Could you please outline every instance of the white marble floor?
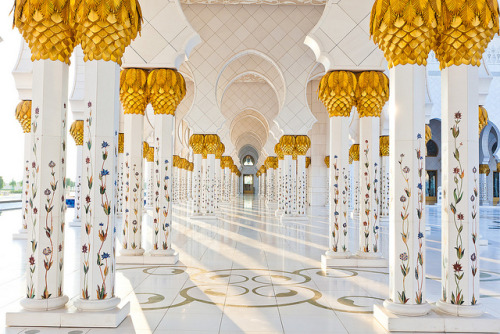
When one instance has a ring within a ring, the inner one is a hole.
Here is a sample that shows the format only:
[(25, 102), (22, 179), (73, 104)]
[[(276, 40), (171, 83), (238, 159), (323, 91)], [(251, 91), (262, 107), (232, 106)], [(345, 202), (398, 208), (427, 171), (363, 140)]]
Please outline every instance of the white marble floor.
[[(0, 225), (3, 232), (0, 237), (0, 332), (33, 334), (40, 333), (231, 333), (379, 333), (385, 332), (373, 318), (371, 312), (373, 304), (382, 302), (388, 295), (388, 271), (379, 269), (330, 269), (324, 272), (320, 269), (320, 257), (327, 245), (328, 221), (326, 208), (311, 209), (309, 222), (279, 222), (271, 211), (256, 197), (248, 196), (222, 208), (222, 214), (217, 221), (203, 221), (186, 218), (186, 207), (178, 205), (174, 213), (174, 247), (180, 252), (180, 262), (173, 266), (142, 266), (126, 265), (118, 266), (116, 295), (131, 303), (131, 314), (117, 329), (63, 328), (5, 328), (5, 312), (14, 308), (24, 293), (24, 241), (12, 240), (12, 234), (19, 229), (21, 212), (17, 210), (0, 212)], [(500, 317), (500, 208), (482, 208), (481, 209), (481, 233), (490, 244), (481, 248), (481, 301), (487, 311)], [(432, 302), (440, 297), (440, 208), (432, 205), (427, 211), (431, 229), (427, 234), (427, 299)], [(79, 229), (68, 226), (66, 234), (65, 294), (76, 299), (79, 289)], [(150, 217), (146, 217), (144, 232), (145, 250), (150, 248)], [(387, 255), (387, 222), (382, 224), (382, 251)], [(351, 230), (351, 249), (357, 249), (356, 228)], [(73, 213), (68, 209), (68, 221)]]

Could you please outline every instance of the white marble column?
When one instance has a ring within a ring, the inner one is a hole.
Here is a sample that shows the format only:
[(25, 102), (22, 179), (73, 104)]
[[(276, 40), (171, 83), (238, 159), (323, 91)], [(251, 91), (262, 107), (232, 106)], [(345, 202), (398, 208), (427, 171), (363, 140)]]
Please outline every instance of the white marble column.
[[(146, 175), (147, 188), (146, 195), (146, 202), (145, 209), (152, 209), (154, 205), (154, 192), (155, 194), (154, 186), (155, 178), (154, 153), (147, 152), (145, 165)], [(154, 147), (151, 147), (148, 149), (154, 151)]]
[(154, 147), (155, 151), (154, 160), (155, 169), (154, 167), (155, 177), (154, 188), (155, 190), (153, 224), (153, 250), (149, 253), (153, 256), (164, 256), (163, 263), (175, 264), (178, 260), (178, 254), (172, 247), (171, 233), (172, 227), (172, 202), (171, 197), (172, 193), (173, 165), (175, 115), (155, 112), (154, 119)]
[(214, 209), (218, 210), (219, 209), (219, 205), (222, 200), (222, 196), (221, 195), (222, 189), (221, 185), (222, 179), (221, 180), (222, 175), (221, 162), (221, 155), (217, 154), (216, 156), (214, 168), (215, 168), (215, 190), (216, 204), (216, 208)]
[(391, 109), (389, 145), (390, 151), (389, 159), (390, 179), (389, 189), (391, 201), (389, 219), (389, 236), (390, 298), (383, 303), (387, 309), (397, 314), (408, 315), (424, 315), (430, 311), (430, 305), (426, 303), (425, 288), (425, 177), (425, 74), (425, 66), (409, 65), (398, 65), (390, 69), (390, 88), (391, 94), (390, 105)]
[(82, 202), (81, 204), (82, 186), (82, 178), (83, 152), (82, 145), (76, 145), (76, 168), (75, 191), (74, 214), (73, 220), (70, 224), (70, 226), (81, 226)]
[(296, 188), (296, 215), (299, 217), (306, 217), (306, 198), (307, 194), (306, 187), (306, 157), (304, 154), (300, 154), (297, 156)]
[(293, 204), (292, 202), (294, 198), (292, 195), (294, 189), (293, 186), (294, 179), (292, 174), (293, 172), (293, 165), (295, 162), (292, 158), (291, 150), (284, 152), (283, 177), (283, 182), (284, 186), (283, 193), (283, 199), (284, 203), (283, 210), (283, 217), (287, 216), (291, 216), (293, 213)]
[(116, 63), (99, 60), (85, 62), (85, 97), (88, 102), (88, 107), (85, 111), (84, 132), (84, 158), (82, 195), (85, 199), (84, 208), (82, 215), (81, 244), (80, 297), (74, 303), (77, 308), (83, 310), (104, 310), (116, 307), (120, 303), (120, 299), (114, 296), (115, 286), (115, 217), (116, 213), (115, 200), (115, 190), (117, 155), (119, 111), (119, 88), (120, 68)]
[(124, 206), (125, 215), (123, 225), (123, 248), (119, 253), (124, 256), (138, 256), (143, 255), (144, 251), (142, 247), (142, 222), (143, 200), (143, 130), (144, 114), (134, 114), (124, 113), (124, 123), (125, 177), (124, 176), (125, 186), (125, 191), (124, 195), (125, 199)]
[(359, 173), (360, 167), (360, 144), (353, 144), (350, 149), (349, 155), (352, 160), (351, 169), (352, 199), (353, 203), (352, 205), (353, 209), (353, 217), (359, 217), (360, 213), (360, 171)]
[(379, 139), (380, 131), (380, 117), (369, 116), (360, 118), (360, 164), (359, 174), (360, 184), (360, 197), (359, 242), (359, 255), (364, 257), (379, 256), (380, 248), (379, 218), (380, 174)]
[(61, 308), (67, 303), (68, 297), (63, 294), (64, 262), (64, 241), (65, 213), (66, 209), (64, 191), (67, 125), (66, 125), (68, 89), (68, 65), (60, 61), (38, 60), (33, 63), (33, 90), (31, 126), (32, 135), (30, 160), (30, 189), (28, 193), (29, 203), (27, 219), (28, 237), (27, 243), (26, 294), (25, 298), (21, 300), (21, 306), (28, 310), (47, 310)]
[[(225, 162), (224, 175), (224, 202), (227, 203), (230, 201), (230, 191), (231, 185), (230, 187), (231, 177), (231, 173), (230, 166), (228, 161)], [(259, 189), (259, 194), (260, 196), (262, 186), (260, 184)], [(261, 178), (259, 180), (261, 183)]]
[[(202, 169), (202, 160), (201, 149), (199, 154), (198, 151), (194, 151), (193, 158), (192, 186), (193, 206), (193, 214), (198, 216), (201, 212), (201, 193)], [(201, 135), (195, 135), (198, 136), (203, 136)]]
[(117, 194), (117, 217), (122, 217), (123, 213), (124, 189), (124, 167), (125, 163), (124, 150), (124, 133), (119, 133), (118, 136), (118, 174), (117, 185), (118, 189)]
[(477, 132), (478, 126), (478, 68), (470, 65), (461, 65), (448, 67), (441, 71), (442, 89), (442, 172), (443, 201), (442, 210), (442, 298), (438, 303), (438, 307), (445, 312), (463, 316), (475, 316), (482, 313), (482, 309), (479, 303), (479, 248), (478, 244), (479, 224), (479, 156), (477, 150), (479, 144)]
[(193, 198), (192, 193), (192, 187), (193, 169), (193, 163), (190, 162), (187, 171), (187, 185), (186, 183), (187, 191), (187, 203), (189, 203), (191, 202)]
[[(324, 162), (327, 169), (327, 173), (325, 177), (325, 184), (329, 185), (328, 186), (328, 189), (330, 189), (331, 182), (330, 173), (331, 162), (330, 161), (330, 155), (326, 155), (324, 159)], [(330, 207), (331, 197), (330, 191), (327, 191), (327, 195), (325, 205), (325, 207)]]
[(205, 214), (212, 216), (215, 214), (215, 210), (217, 205), (216, 202), (216, 194), (215, 190), (216, 184), (216, 175), (215, 154), (208, 153), (206, 161), (206, 169), (205, 176), (206, 174), (205, 194), (206, 192), (205, 201)]
[(329, 188), (330, 197), (329, 214), (329, 249), (325, 254), (326, 258), (332, 258), (345, 257), (349, 255), (349, 246), (348, 242), (349, 238), (348, 193), (347, 176), (349, 172), (349, 116), (330, 116), (330, 136), (329, 141), (330, 153), (330, 160), (329, 177), (330, 181)]
[(24, 134), (24, 155), (23, 153), (24, 163), (23, 179), (22, 194), (21, 198), (22, 200), (22, 225), (19, 231), (20, 237), (24, 239), (27, 238), (27, 221), (29, 206), (29, 196), (28, 198), (30, 183), (29, 177), (30, 175), (30, 165), (32, 145), (31, 132), (29, 132)]
[(276, 211), (276, 215), (281, 215), (284, 210), (284, 160), (284, 156), (283, 156), (281, 152), (277, 153), (278, 157), (278, 184), (277, 188), (278, 204), (278, 208)]
[(492, 205), (489, 200), (488, 195), (488, 176), (490, 172), (490, 168), (489, 168), (488, 164), (480, 164), (479, 167), (479, 201), (480, 205)]
[(380, 152), (381, 166), (380, 185), (381, 189), (380, 196), (380, 208), (381, 218), (387, 219), (389, 216), (389, 188), (390, 190), (389, 183), (390, 170), (389, 165), (389, 145), (388, 141), (390, 136), (380, 136)]

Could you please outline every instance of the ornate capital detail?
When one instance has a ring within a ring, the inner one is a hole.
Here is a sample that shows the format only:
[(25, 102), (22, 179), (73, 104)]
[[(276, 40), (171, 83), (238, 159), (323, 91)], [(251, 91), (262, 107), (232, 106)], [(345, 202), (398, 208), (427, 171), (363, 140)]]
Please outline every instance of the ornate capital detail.
[(299, 135), (295, 137), (295, 143), (296, 151), (298, 155), (306, 155), (307, 152), (311, 145), (311, 141), (309, 137), (304, 135)]
[(75, 43), (74, 31), (72, 27), (70, 14), (73, 10), (70, 4), (70, 0), (46, 0), (42, 1), (28, 0), (15, 0), (14, 17), (14, 23), (31, 49), (31, 60), (57, 60), (69, 64)]
[(357, 77), (358, 83), (356, 89), (356, 106), (360, 117), (380, 117), (383, 107), (389, 98), (389, 79), (384, 73), (376, 71), (366, 71), (358, 74)]
[(280, 144), (283, 155), (293, 155), (293, 151), (295, 150), (295, 137), (291, 135), (285, 135), (280, 138)]
[(133, 0), (72, 0), (71, 11), (72, 20), (74, 24), (76, 41), (81, 44), (85, 61), (92, 60), (114, 61), (121, 66), (121, 59), (126, 48), (141, 30), (142, 18), (142, 14), (139, 1)]
[(206, 154), (216, 154), (220, 141), (220, 139), (218, 135), (214, 134), (207, 134), (209, 135), (205, 135), (204, 144), (205, 144)]
[(184, 78), (178, 71), (170, 69), (154, 69), (149, 74), (147, 78), (147, 85), (149, 92), (149, 99), (154, 111), (154, 114), (163, 114), (174, 115), (178, 105), (186, 95), (186, 86)]
[(370, 29), (370, 33), (374, 41), (384, 53), (386, 59), (390, 68), (397, 65), (414, 64), (426, 66), (429, 52), (436, 41), (439, 11), (439, 7), (435, 0), (421, 0), (417, 1), (405, 0), (394, 1), (380, 0), (376, 0), (371, 12)]
[(349, 158), (351, 164), (354, 161), (359, 161), (360, 156), (359, 155), (359, 144), (354, 144), (350, 147), (349, 154)]
[(439, 34), (435, 49), (436, 57), (440, 63), (441, 69), (454, 65), (470, 65), (479, 66), (483, 53), (495, 34), (499, 32), (498, 10), (498, 4), (496, 0), (441, 0), (442, 5), (439, 22)]
[(17, 106), (15, 112), (15, 116), (16, 118), (19, 122), (20, 123), (24, 133), (30, 133), (31, 131), (31, 117), (32, 101), (30, 100), (22, 100)]
[(173, 155), (173, 157), (172, 166), (177, 168), (178, 166), (179, 168), (179, 163), (180, 159), (178, 155)]
[(311, 163), (311, 157), (306, 157), (306, 168), (310, 168), (309, 167)]
[(72, 124), (69, 131), (74, 140), (76, 145), (78, 146), (82, 146), (83, 145), (84, 133), (84, 124), (83, 120), (75, 120)]
[(324, 161), (325, 164), (327, 168), (330, 168), (330, 156), (325, 156)]
[(480, 136), (481, 133), (484, 128), (488, 124), (489, 118), (487, 111), (483, 106), (479, 106), (479, 131), (478, 135)]
[(145, 141), (143, 141), (143, 159), (145, 159), (147, 155), (148, 151), (150, 147), (148, 143)]
[(430, 126), (426, 124), (425, 127), (425, 143), (427, 144), (432, 138), (432, 131)]
[(118, 136), (118, 153), (124, 153), (124, 133), (119, 133)]
[(280, 143), (277, 143), (274, 148), (274, 151), (277, 156), (278, 159), (280, 160), (284, 160), (284, 155), (282, 150), (281, 145)]
[(490, 173), (490, 169), (488, 164), (480, 164), (479, 167), (479, 173), (482, 174), (486, 174), (488, 176)]
[(154, 162), (154, 147), (149, 147), (148, 152), (147, 150), (146, 158), (147, 162)]
[(201, 154), (203, 153), (204, 143), (204, 135), (200, 134), (194, 134), (190, 137), (189, 144), (192, 147), (194, 155), (195, 154)]
[(192, 172), (194, 169), (194, 163), (190, 162), (189, 163), (188, 170)]
[(379, 137), (380, 151), (380, 155), (381, 157), (385, 156), (389, 156), (389, 136), (381, 136)]
[(319, 84), (318, 95), (319, 99), (322, 100), (329, 113), (329, 117), (339, 116), (340, 117), (349, 117), (352, 109), (355, 103), (355, 91), (357, 83), (356, 75), (354, 73), (346, 71), (333, 71), (324, 75)]
[(146, 85), (147, 83), (147, 72), (142, 69), (131, 68), (129, 69), (123, 69), (120, 74), (120, 99), (124, 110), (124, 114), (131, 114), (144, 115), (144, 113), (148, 103), (148, 93)]
[(225, 151), (225, 145), (221, 142), (219, 142), (219, 144), (217, 148), (216, 155), (216, 159), (221, 159), (221, 158)]
[(500, 162), (497, 162), (497, 172), (500, 172)]

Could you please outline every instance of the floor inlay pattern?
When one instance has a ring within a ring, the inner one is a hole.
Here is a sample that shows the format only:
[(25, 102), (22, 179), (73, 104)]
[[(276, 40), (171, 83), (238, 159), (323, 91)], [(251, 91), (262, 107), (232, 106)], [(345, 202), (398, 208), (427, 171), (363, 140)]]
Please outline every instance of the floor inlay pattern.
[[(7, 233), (0, 234), (0, 323), (0, 333), (141, 333), (316, 333), (386, 333), (372, 316), (372, 306), (383, 302), (388, 296), (389, 275), (387, 269), (353, 268), (332, 268), (325, 271), (321, 270), (320, 259), (328, 244), (328, 210), (322, 207), (310, 210), (309, 221), (281, 222), (275, 217), (273, 210), (266, 208), (264, 202), (253, 196), (247, 196), (223, 206), (217, 220), (193, 220), (187, 215), (189, 208), (183, 205), (174, 206), (173, 247), (179, 251), (180, 261), (173, 266), (133, 265), (117, 265), (116, 294), (123, 300), (131, 303), (131, 315), (116, 329), (69, 328), (63, 329), (31, 328), (4, 328), (4, 313), (17, 305), (24, 292), (25, 268), (24, 263), (26, 247), (25, 241), (11, 240), (11, 234), (17, 232), (21, 214), (20, 210), (5, 211), (0, 214), (0, 223)], [(500, 230), (495, 228), (495, 221), (500, 221), (500, 207), (481, 207), (480, 235), (488, 241), (488, 246), (481, 247), (481, 302), (486, 310), (500, 317)], [(441, 288), (441, 249), (440, 206), (428, 206), (427, 210), (428, 226), (427, 237), (426, 299), (433, 303), (440, 298)], [(69, 245), (79, 245), (80, 228), (67, 227), (66, 234), (64, 290), (71, 299), (79, 296), (79, 249)], [(151, 216), (145, 215), (143, 230), (143, 247), (148, 251), (151, 247)], [(385, 257), (388, 253), (388, 220), (381, 222), (381, 247)], [(349, 248), (356, 251), (358, 244), (356, 220), (351, 220)], [(67, 222), (74, 213), (68, 210)]]

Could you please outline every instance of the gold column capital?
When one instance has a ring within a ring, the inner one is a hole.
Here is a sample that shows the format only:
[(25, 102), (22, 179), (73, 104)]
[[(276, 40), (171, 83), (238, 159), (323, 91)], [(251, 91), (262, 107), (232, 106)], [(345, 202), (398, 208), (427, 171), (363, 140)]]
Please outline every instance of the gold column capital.
[(217, 148), (216, 155), (216, 159), (221, 159), (223, 154), (224, 154), (225, 150), (225, 145), (221, 142), (219, 142), (219, 144)]
[(147, 77), (147, 71), (142, 69), (131, 68), (121, 70), (120, 75), (120, 99), (124, 110), (124, 114), (131, 114), (144, 115), (148, 102)]
[(24, 100), (20, 102), (19, 102), (17, 106), (16, 105), (15, 116), (16, 118), (19, 122), (20, 123), (24, 133), (30, 133), (31, 131), (31, 117), (32, 101), (30, 100)]
[(389, 136), (380, 136), (379, 139), (380, 155), (381, 157), (385, 156), (389, 156)]
[(205, 138), (203, 134), (194, 134), (190, 137), (189, 144), (192, 147), (194, 155), (195, 154), (201, 154), (203, 153), (204, 145), (204, 140)]
[(139, 1), (135, 0), (71, 0), (71, 20), (75, 29), (75, 35), (77, 42), (81, 44), (85, 61), (99, 60), (112, 61), (120, 65), (123, 54), (126, 48), (141, 30), (141, 25), (143, 21)]
[(154, 162), (154, 151), (155, 151), (154, 147), (149, 147), (147, 152), (146, 157), (147, 162)]
[(118, 153), (124, 153), (124, 133), (119, 133), (118, 136)]
[(389, 68), (397, 65), (414, 64), (426, 66), (428, 55), (432, 46), (436, 43), (438, 23), (438, 19), (440, 12), (440, 7), (436, 0), (421, 0), (417, 1), (403, 0), (396, 1), (376, 0), (372, 9), (370, 23), (370, 34), (374, 42), (379, 46), (388, 62)]
[(76, 145), (78, 146), (82, 146), (83, 145), (84, 133), (84, 121), (82, 120), (75, 120), (72, 124), (69, 131), (74, 140)]
[(298, 155), (306, 155), (307, 152), (311, 145), (311, 141), (309, 137), (305, 135), (299, 135), (295, 137), (295, 144), (296, 150)]
[(352, 72), (346, 71), (332, 71), (323, 76), (320, 82), (318, 90), (318, 97), (323, 103), (327, 109), (330, 117), (349, 117), (352, 109), (355, 104), (355, 91), (357, 83), (356, 75)]
[(478, 135), (480, 136), (482, 131), (486, 126), (488, 124), (489, 118), (487, 110), (482, 106), (479, 106), (479, 130)]
[(175, 112), (178, 106), (186, 94), (186, 86), (184, 78), (177, 70), (167, 69), (154, 69), (147, 75), (147, 85), (149, 93), (149, 99), (154, 111), (155, 115), (160, 114), (175, 115)]
[(150, 147), (148, 143), (145, 141), (143, 141), (143, 159), (145, 159), (147, 155), (148, 151)]
[(280, 144), (283, 155), (293, 155), (293, 151), (295, 150), (295, 136), (291, 135), (283, 135), (280, 139)]
[(284, 155), (282, 150), (281, 145), (280, 143), (277, 143), (274, 148), (274, 151), (277, 156), (278, 160), (284, 160)]
[(494, 0), (441, 0), (441, 10), (438, 29), (439, 33), (435, 48), (435, 53), (442, 69), (455, 65), (468, 65), (479, 66), (484, 52), (486, 48), (495, 35), (499, 32), (498, 10), (498, 3)]
[(432, 131), (431, 127), (427, 124), (425, 126), (425, 143), (427, 144), (432, 138)]
[(309, 167), (311, 163), (311, 157), (306, 157), (306, 168), (310, 168)]
[(204, 136), (204, 145), (205, 143), (206, 154), (216, 154), (220, 141), (220, 139), (218, 135), (214, 134), (208, 134)]
[(31, 60), (47, 60), (60, 61), (69, 65), (71, 55), (76, 44), (75, 39), (75, 32), (72, 26), (71, 12), (72, 14), (71, 0), (18, 0), (14, 2), (14, 26), (17, 27), (31, 50)]
[(356, 104), (360, 119), (361, 117), (380, 117), (383, 108), (389, 97), (389, 79), (383, 72), (375, 71), (367, 71), (358, 73), (357, 77), (358, 83), (356, 89)]
[(330, 168), (330, 156), (328, 155), (329, 156), (325, 156), (324, 161), (325, 164), (327, 168)]
[(490, 173), (490, 169), (488, 164), (480, 164), (479, 167), (479, 173), (482, 174), (486, 174), (488, 176)]
[(349, 151), (349, 158), (351, 164), (354, 161), (359, 161), (360, 158), (359, 153), (359, 144), (352, 144)]

